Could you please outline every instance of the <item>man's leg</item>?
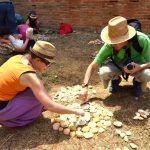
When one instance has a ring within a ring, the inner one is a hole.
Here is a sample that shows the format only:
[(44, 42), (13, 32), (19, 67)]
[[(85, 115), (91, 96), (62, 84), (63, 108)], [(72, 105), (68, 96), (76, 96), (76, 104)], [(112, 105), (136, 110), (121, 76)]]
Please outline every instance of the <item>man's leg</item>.
[(5, 20), (6, 14), (6, 4), (4, 3), (0, 3), (0, 26), (5, 26), (6, 24)]
[(109, 62), (106, 64), (101, 66), (99, 70), (99, 74), (102, 81), (105, 89), (107, 88), (110, 80), (112, 80), (111, 83), (110, 88), (110, 92), (114, 93), (115, 92), (118, 90), (118, 87), (121, 80), (120, 79), (119, 75), (121, 75), (121, 73), (119, 69), (111, 62)]
[(17, 34), (16, 25), (15, 13), (14, 9), (14, 5), (12, 3), (8, 3), (7, 6), (7, 11), (6, 22), (6, 26), (8, 26), (10, 30), (11, 34)]
[(140, 72), (134, 75), (133, 86), (133, 92), (134, 96), (139, 97), (140, 96), (142, 91), (145, 91), (147, 83), (150, 81), (150, 69), (145, 69)]

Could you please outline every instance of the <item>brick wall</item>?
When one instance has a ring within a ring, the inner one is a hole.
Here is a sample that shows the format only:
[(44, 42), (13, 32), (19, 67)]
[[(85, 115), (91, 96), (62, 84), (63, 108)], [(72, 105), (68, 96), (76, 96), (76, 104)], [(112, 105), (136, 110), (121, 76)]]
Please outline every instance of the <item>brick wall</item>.
[(75, 28), (85, 28), (94, 29), (98, 30), (107, 25), (108, 20), (115, 16), (119, 15), (123, 16), (127, 18), (136, 18), (140, 20), (142, 24), (142, 28), (144, 32), (146, 32), (150, 33), (150, 1), (148, 0), (13, 0), (16, 12), (20, 13), (22, 15), (26, 18), (27, 12), (34, 9), (36, 10), (39, 17), (39, 19), (42, 23), (41, 26), (51, 28), (58, 28), (59, 24), (62, 22), (66, 22), (71, 24)]

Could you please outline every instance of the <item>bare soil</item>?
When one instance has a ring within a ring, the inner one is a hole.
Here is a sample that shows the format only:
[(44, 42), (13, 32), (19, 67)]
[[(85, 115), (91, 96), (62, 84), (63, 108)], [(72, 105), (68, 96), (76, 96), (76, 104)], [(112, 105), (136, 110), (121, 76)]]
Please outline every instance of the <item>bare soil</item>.
[[(115, 129), (116, 129), (113, 125), (110, 127), (103, 133), (96, 134), (93, 138), (88, 140), (74, 137), (74, 138), (64, 135), (62, 133), (52, 130), (52, 125), (50, 119), (56, 115), (56, 114), (46, 111), (35, 121), (35, 122), (25, 127), (11, 129), (0, 126), (0, 149), (3, 150), (66, 150), (109, 150), (114, 150), (119, 147), (123, 150), (124, 145), (130, 149), (131, 149), (128, 142), (125, 141), (115, 134)], [(50, 95), (54, 94), (63, 86), (72, 86), (83, 83), (84, 74), (89, 64), (93, 60), (91, 57), (96, 51), (100, 49), (101, 45), (99, 44), (87, 44), (91, 41), (93, 41), (99, 38), (99, 33), (91, 31), (77, 31), (72, 33), (65, 36), (61, 36), (56, 33), (46, 34), (44, 36), (49, 38), (47, 39), (56, 46), (58, 50), (58, 52), (56, 60), (56, 64), (52, 65), (49, 69), (40, 75), (41, 78)], [(149, 87), (146, 91), (137, 102), (132, 95), (132, 80), (130, 77), (129, 82), (122, 80), (120, 87), (120, 91), (114, 95), (110, 94), (108, 91), (108, 89), (104, 90), (101, 82), (96, 71), (90, 80), (90, 84), (93, 85), (97, 92), (96, 94), (96, 98), (91, 100), (98, 102), (104, 107), (110, 110), (114, 113), (113, 120), (118, 120), (123, 122), (123, 127), (121, 130), (125, 131), (129, 130), (133, 133), (129, 141), (138, 145), (139, 150), (150, 150), (150, 119), (148, 118), (141, 121), (133, 120), (135, 113), (139, 108), (144, 109), (150, 109), (150, 96)], [(66, 105), (70, 103), (69, 100), (66, 103), (60, 102)], [(150, 84), (147, 85), (150, 87)]]

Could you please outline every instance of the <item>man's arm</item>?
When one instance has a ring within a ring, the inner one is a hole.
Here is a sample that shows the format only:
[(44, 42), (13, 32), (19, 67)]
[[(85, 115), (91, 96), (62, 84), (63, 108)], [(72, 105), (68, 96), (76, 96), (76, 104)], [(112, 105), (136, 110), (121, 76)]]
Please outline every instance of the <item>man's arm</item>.
[(81, 110), (71, 109), (67, 107), (57, 103), (53, 101), (52, 100), (52, 99), (48, 94), (42, 83), (38, 78), (35, 73), (25, 73), (23, 74), (22, 74), (20, 78), (20, 82), (23, 86), (31, 88), (31, 89), (33, 92), (36, 98), (42, 103), (44, 107), (50, 111), (63, 114), (71, 114), (84, 115), (84, 112)]
[(83, 80), (84, 85), (87, 85), (87, 86), (84, 86), (83, 89), (82, 93), (79, 94), (79, 99), (83, 102), (81, 103), (85, 103), (87, 100), (88, 93), (88, 83), (93, 73), (99, 66), (99, 65), (94, 62), (96, 61), (93, 61), (88, 67), (85, 74), (84, 81)]
[(89, 81), (93, 73), (99, 66), (99, 65), (94, 62), (96, 61), (93, 61), (88, 67), (85, 74), (84, 79), (84, 83), (87, 84), (88, 84)]

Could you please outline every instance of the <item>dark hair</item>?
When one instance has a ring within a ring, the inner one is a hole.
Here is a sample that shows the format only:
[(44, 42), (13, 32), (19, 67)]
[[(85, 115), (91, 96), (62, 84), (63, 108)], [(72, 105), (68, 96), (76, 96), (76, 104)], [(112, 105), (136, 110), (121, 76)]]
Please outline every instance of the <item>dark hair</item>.
[(25, 24), (25, 20), (24, 19), (17, 21), (16, 25), (17, 24), (18, 25)]
[(28, 53), (31, 55), (32, 59), (37, 58), (38, 58), (47, 65), (50, 63), (51, 62), (49, 62), (43, 58), (38, 56), (31, 51)]
[(36, 55), (31, 51), (27, 52), (31, 55), (32, 59), (37, 58), (41, 58)]
[(3, 37), (5, 35), (9, 35), (10, 34), (10, 30), (9, 27), (5, 26), (0, 26), (0, 37)]

